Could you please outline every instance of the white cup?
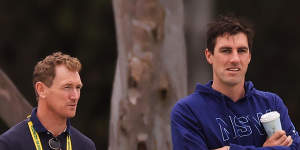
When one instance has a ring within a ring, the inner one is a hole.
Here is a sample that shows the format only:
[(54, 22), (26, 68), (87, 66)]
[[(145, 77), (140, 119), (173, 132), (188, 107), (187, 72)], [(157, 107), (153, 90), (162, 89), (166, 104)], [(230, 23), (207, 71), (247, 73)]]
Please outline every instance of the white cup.
[(266, 132), (268, 136), (269, 137), (270, 137), (277, 131), (282, 130), (280, 119), (280, 115), (277, 111), (274, 111), (267, 113), (261, 116), (260, 121), (263, 125)]

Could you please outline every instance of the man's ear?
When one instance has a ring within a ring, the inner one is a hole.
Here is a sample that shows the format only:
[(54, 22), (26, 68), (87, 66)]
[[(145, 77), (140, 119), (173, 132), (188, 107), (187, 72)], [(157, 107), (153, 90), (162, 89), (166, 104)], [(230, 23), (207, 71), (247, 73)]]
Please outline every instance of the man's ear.
[(213, 57), (212, 59), (213, 54), (206, 48), (205, 50), (205, 54), (207, 62), (210, 64), (212, 64), (213, 60), (212, 62)]
[(37, 93), (40, 98), (45, 98), (46, 96), (47, 90), (47, 86), (43, 83), (39, 81), (35, 83), (35, 89)]

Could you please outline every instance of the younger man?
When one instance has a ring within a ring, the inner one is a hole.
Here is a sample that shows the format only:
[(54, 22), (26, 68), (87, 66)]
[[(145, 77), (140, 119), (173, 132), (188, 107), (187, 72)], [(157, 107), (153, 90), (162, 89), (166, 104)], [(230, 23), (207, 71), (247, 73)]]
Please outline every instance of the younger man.
[[(174, 107), (171, 114), (171, 121), (173, 148), (175, 150), (206, 150), (210, 149), (229, 150), (253, 150), (257, 149), (261, 150), (274, 149), (282, 150), (295, 149), (299, 149), (300, 140), (299, 135), (289, 117), (288, 111), (281, 98), (273, 93), (260, 91), (255, 89), (251, 81), (245, 82), (245, 77), (247, 69), (251, 59), (251, 51), (254, 33), (251, 28), (236, 18), (226, 16), (220, 18), (211, 24), (207, 33), (207, 47), (205, 54), (208, 63), (212, 65), (213, 75), (213, 80), (204, 85), (198, 84), (194, 93), (178, 101)], [(260, 121), (260, 117), (265, 113), (272, 111), (279, 111), (283, 130), (277, 132), (267, 139), (266, 133)]]

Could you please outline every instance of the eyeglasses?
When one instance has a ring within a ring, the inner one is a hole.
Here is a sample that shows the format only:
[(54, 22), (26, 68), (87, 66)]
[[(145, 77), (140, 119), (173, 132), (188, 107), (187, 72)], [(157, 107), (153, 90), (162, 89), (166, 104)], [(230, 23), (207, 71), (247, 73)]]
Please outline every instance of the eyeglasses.
[(52, 138), (48, 141), (49, 147), (53, 150), (61, 150), (61, 146), (60, 141), (56, 138)]

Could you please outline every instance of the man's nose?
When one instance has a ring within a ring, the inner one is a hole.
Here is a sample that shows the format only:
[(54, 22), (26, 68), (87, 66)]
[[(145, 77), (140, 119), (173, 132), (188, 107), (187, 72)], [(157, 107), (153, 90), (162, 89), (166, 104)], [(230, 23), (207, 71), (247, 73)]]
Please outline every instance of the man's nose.
[(80, 90), (75, 88), (71, 90), (70, 97), (72, 100), (76, 100), (79, 99), (80, 95)]
[(233, 51), (231, 57), (230, 61), (233, 63), (238, 63), (240, 61), (240, 57), (237, 51)]

